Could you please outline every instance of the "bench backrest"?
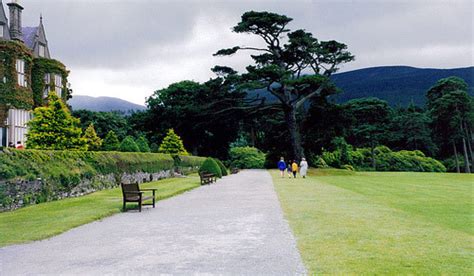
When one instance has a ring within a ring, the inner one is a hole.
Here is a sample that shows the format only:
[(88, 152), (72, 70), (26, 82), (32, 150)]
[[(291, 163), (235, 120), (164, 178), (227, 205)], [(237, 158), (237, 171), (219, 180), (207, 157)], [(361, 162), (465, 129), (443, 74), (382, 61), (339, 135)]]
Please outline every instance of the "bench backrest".
[(128, 184), (121, 183), (122, 190), (123, 196), (125, 199), (129, 198), (133, 198), (138, 196), (135, 194), (128, 194), (125, 192), (140, 192), (138, 183), (134, 183)]

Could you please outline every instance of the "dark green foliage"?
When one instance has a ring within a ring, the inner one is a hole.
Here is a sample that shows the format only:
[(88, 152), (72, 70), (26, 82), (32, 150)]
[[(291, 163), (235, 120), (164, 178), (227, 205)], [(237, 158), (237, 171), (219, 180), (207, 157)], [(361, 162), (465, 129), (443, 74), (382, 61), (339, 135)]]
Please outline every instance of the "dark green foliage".
[(214, 160), (218, 165), (221, 171), (222, 175), (223, 176), (227, 176), (228, 174), (228, 169), (226, 167), (219, 159), (215, 158), (214, 159)]
[(221, 178), (222, 176), (222, 172), (217, 162), (212, 158), (207, 158), (202, 164), (199, 170), (199, 172), (203, 172), (212, 173), (216, 175), (217, 177)]
[(136, 141), (136, 143), (141, 153), (142, 152), (151, 152), (150, 147), (149, 147), (147, 139), (143, 136), (140, 136)]
[(140, 152), (140, 150), (133, 138), (134, 137), (128, 136), (122, 140), (122, 141), (120, 145), (120, 151), (123, 152)]
[[(72, 97), (71, 94), (72, 91), (67, 87), (68, 80), (67, 80), (69, 72), (66, 68), (64, 64), (56, 60), (47, 58), (40, 58), (42, 57), (33, 59), (32, 78), (32, 86), (34, 97), (35, 105), (36, 107), (44, 105), (46, 103), (43, 97), (43, 93), (46, 89), (50, 91), (55, 89), (54, 77), (53, 75), (56, 74), (61, 76), (62, 84), (62, 92), (61, 99), (65, 102)], [(50, 78), (50, 83), (45, 83), (45, 74), (53, 74)]]
[(119, 141), (117, 136), (114, 131), (112, 131), (112, 130), (108, 132), (103, 142), (102, 146), (103, 150), (108, 151), (119, 151), (120, 147), (120, 141)]
[[(392, 151), (387, 147), (383, 146), (375, 147), (376, 169), (378, 171), (408, 171), (431, 172), (445, 172), (446, 168), (442, 163), (432, 158), (425, 156), (423, 152), (417, 150), (413, 151), (408, 151), (404, 150), (396, 152)], [(349, 153), (351, 161), (350, 164), (344, 164), (341, 161), (341, 151), (338, 150), (331, 152), (324, 151), (321, 158), (330, 166), (338, 168), (348, 168), (347, 165), (355, 167), (359, 170), (372, 170), (372, 150), (367, 148), (359, 148), (361, 149), (351, 150)]]
[[(329, 80), (329, 76), (337, 71), (341, 64), (354, 60), (354, 56), (348, 51), (346, 45), (333, 40), (327, 41), (321, 41), (313, 37), (312, 34), (301, 29), (291, 32), (286, 26), (293, 20), (287, 16), (269, 12), (262, 12), (250, 11), (243, 14), (239, 23), (233, 28), (233, 32), (251, 34), (257, 36), (263, 40), (263, 46), (254, 47), (242, 46), (235, 46), (231, 48), (219, 50), (215, 55), (222, 56), (231, 55), (240, 51), (253, 51), (251, 57), (255, 63), (246, 67), (247, 72), (238, 76), (234, 74), (230, 75), (231, 79), (236, 82), (236, 86), (257, 88), (267, 90), (276, 99), (277, 104), (269, 105), (264, 102), (260, 105), (253, 103), (244, 105), (249, 109), (260, 110), (271, 108), (278, 109), (284, 113), (284, 120), (288, 129), (291, 145), (292, 155), (299, 160), (304, 154), (299, 126), (296, 117), (306, 115), (298, 111), (313, 98), (320, 96), (327, 96), (336, 92), (335, 88)], [(308, 70), (315, 75), (306, 75)]]
[(233, 167), (243, 169), (259, 169), (264, 168), (265, 160), (265, 154), (256, 148), (252, 147), (234, 147), (236, 148), (231, 148), (229, 153), (231, 165)]
[(95, 129), (98, 136), (102, 138), (106, 137), (107, 133), (113, 130), (118, 137), (119, 140), (123, 139), (131, 130), (130, 126), (126, 119), (123, 115), (116, 112), (97, 112), (86, 110), (74, 110), (72, 113), (73, 115), (81, 120), (81, 125), (82, 129), (86, 129), (91, 123), (94, 124)]

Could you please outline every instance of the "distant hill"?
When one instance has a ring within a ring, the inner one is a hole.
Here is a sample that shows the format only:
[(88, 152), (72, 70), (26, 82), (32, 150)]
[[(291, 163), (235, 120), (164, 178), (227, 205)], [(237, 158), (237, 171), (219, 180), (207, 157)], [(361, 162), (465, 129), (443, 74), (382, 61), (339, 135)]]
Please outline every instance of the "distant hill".
[(94, 111), (119, 111), (123, 112), (128, 113), (132, 111), (137, 111), (144, 110), (147, 108), (141, 105), (135, 104), (118, 98), (110, 97), (95, 97), (80, 95), (73, 95), (73, 97), (67, 102), (72, 108), (74, 110), (84, 109)]
[(336, 85), (343, 92), (334, 97), (337, 102), (345, 102), (351, 99), (365, 97), (376, 97), (387, 101), (391, 105), (401, 105), (406, 106), (412, 101), (419, 106), (424, 105), (425, 101), (426, 91), (435, 84), (437, 80), (451, 76), (456, 76), (464, 79), (469, 86), (469, 93), (474, 96), (474, 67), (459, 68), (453, 69), (426, 69), (403, 66), (385, 66), (383, 67), (375, 67), (356, 70), (333, 75), (332, 79)]

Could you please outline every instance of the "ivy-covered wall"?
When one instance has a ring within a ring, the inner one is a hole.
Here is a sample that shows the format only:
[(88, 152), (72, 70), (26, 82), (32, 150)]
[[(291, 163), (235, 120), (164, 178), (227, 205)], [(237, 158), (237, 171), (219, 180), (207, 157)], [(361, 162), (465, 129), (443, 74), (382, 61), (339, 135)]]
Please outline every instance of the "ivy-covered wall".
[[(62, 98), (65, 102), (71, 98), (71, 91), (67, 86), (67, 80), (69, 73), (64, 64), (54, 59), (40, 58), (34, 58), (32, 51), (22, 43), (17, 41), (8, 41), (0, 40), (0, 127), (4, 127), (4, 123), (9, 109), (12, 108), (30, 110), (36, 107), (44, 105), (43, 93), (46, 86), (54, 90), (54, 73), (62, 76)], [(27, 83), (27, 87), (22, 87), (18, 85), (16, 66), (16, 59), (21, 59), (25, 61), (25, 75)], [(45, 74), (51, 74), (50, 83), (45, 83)]]
[(50, 83), (45, 83), (45, 74), (56, 74), (61, 75), (62, 79), (62, 98), (64, 102), (71, 98), (70, 91), (67, 87), (67, 79), (69, 72), (66, 68), (65, 65), (58, 61), (53, 59), (40, 58), (36, 58), (33, 60), (32, 79), (32, 87), (33, 91), (34, 103), (35, 107), (45, 105), (45, 100), (43, 97), (43, 93), (47, 85), (50, 91), (54, 89), (55, 85), (53, 75), (50, 79)]
[[(20, 42), (14, 41), (0, 41), (0, 127), (3, 127), (7, 115), (8, 109), (13, 108), (31, 110), (34, 106), (33, 92), (31, 86), (31, 76), (33, 61), (33, 56), (30, 50), (25, 45)], [(16, 59), (22, 59), (25, 63), (25, 77), (28, 84), (27, 87), (22, 87), (18, 85), (16, 66)]]

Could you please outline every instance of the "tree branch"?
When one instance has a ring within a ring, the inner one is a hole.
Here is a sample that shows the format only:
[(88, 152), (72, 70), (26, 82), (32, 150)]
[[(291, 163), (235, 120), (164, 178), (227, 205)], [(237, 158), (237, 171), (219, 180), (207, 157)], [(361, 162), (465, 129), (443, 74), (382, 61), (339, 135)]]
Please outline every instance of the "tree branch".
[(296, 109), (300, 108), (307, 100), (315, 96), (316, 95), (321, 93), (325, 86), (323, 83), (318, 89), (314, 91), (297, 101), (295, 105)]

